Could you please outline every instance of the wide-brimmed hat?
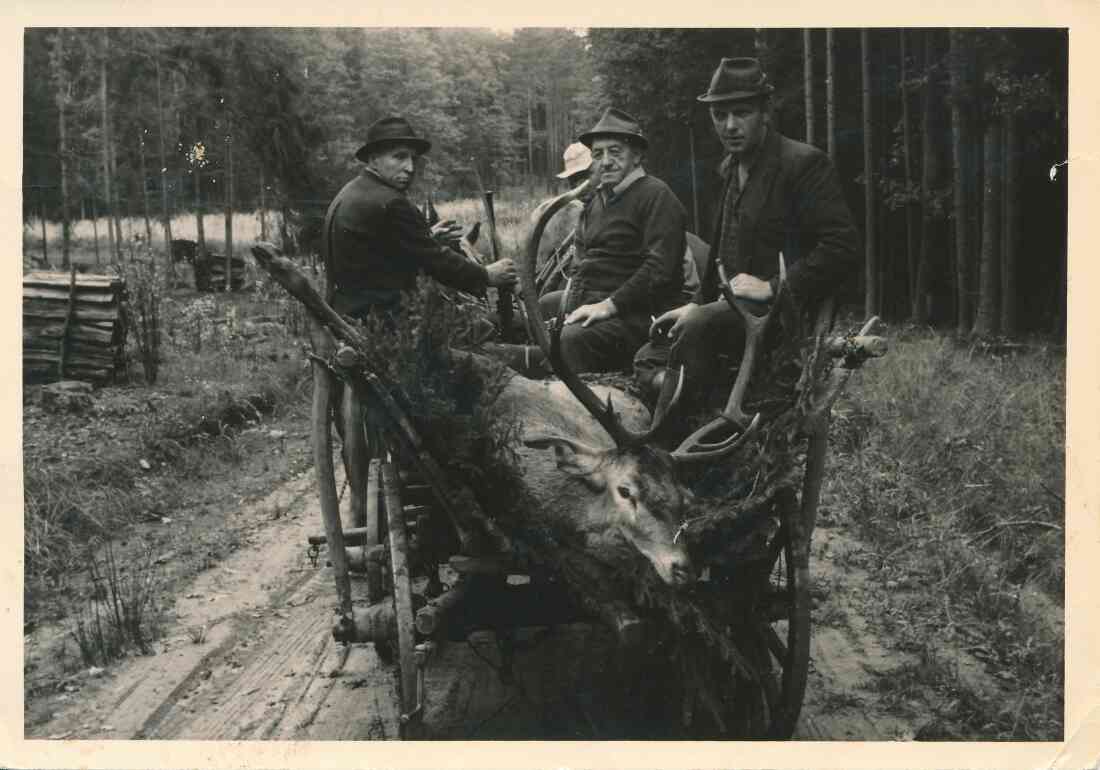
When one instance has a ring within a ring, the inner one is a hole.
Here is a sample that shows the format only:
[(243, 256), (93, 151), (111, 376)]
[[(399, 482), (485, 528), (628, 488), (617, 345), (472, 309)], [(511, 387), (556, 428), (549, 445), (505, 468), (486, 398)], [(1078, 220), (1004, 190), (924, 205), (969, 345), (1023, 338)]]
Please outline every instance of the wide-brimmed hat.
[(709, 103), (754, 98), (772, 93), (775, 89), (768, 81), (767, 75), (763, 71), (758, 60), (754, 58), (742, 57), (740, 58), (723, 58), (713, 75), (707, 92), (696, 98), (700, 102)]
[(579, 173), (586, 171), (590, 168), (592, 161), (592, 157), (589, 148), (580, 142), (576, 142), (569, 145), (565, 150), (563, 154), (564, 170), (556, 175), (558, 179), (565, 179)]
[(604, 112), (595, 126), (590, 130), (580, 135), (579, 141), (589, 148), (591, 148), (593, 141), (600, 136), (616, 136), (625, 137), (638, 143), (644, 148), (648, 147), (648, 141), (642, 132), (640, 125), (636, 118), (623, 111), (613, 107), (609, 107)]
[(417, 136), (410, 123), (402, 117), (391, 116), (382, 118), (368, 127), (366, 141), (356, 152), (355, 157), (361, 161), (367, 162), (369, 151), (382, 145), (391, 144), (408, 144), (419, 154), (425, 153), (431, 148), (431, 143), (425, 139)]

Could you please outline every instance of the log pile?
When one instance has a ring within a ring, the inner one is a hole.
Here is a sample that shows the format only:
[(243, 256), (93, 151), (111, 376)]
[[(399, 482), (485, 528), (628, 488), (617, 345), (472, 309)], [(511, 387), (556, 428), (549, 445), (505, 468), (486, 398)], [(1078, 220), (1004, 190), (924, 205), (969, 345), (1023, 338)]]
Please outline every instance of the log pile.
[(125, 367), (125, 345), (127, 325), (125, 280), (118, 276), (39, 271), (26, 274), (23, 279), (23, 365), (25, 382), (45, 382), (65, 379), (86, 381), (99, 384), (113, 379)]
[[(217, 292), (224, 291), (225, 285), (225, 255), (212, 254), (200, 255), (193, 260), (193, 266), (196, 290), (200, 292)], [(245, 260), (241, 257), (234, 256), (232, 260), (231, 273), (231, 289), (238, 292), (246, 287), (246, 277)]]

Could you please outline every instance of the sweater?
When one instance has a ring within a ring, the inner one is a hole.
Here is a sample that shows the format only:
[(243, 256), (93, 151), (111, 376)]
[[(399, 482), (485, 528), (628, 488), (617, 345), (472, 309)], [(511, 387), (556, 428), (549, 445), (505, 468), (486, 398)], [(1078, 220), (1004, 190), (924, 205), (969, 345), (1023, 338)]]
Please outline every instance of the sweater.
[(680, 291), (683, 284), (682, 262), (685, 251), (686, 211), (666, 183), (650, 175), (639, 178), (619, 193), (593, 195), (582, 214), (577, 237), (577, 270), (574, 277), (581, 290), (604, 292), (611, 298), (620, 314), (658, 314), (681, 303)]

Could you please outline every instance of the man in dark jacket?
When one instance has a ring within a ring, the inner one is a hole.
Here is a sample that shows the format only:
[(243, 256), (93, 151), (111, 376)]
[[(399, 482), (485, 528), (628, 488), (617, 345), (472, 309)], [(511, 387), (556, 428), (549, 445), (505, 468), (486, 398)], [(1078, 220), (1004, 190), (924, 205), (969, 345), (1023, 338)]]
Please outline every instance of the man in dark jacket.
[(512, 286), (517, 276), (511, 259), (503, 259), (484, 268), (434, 240), (425, 220), (405, 194), (414, 177), (417, 158), (428, 151), (431, 143), (415, 134), (410, 124), (401, 117), (386, 117), (374, 123), (367, 129), (367, 140), (355, 156), (366, 164), (360, 175), (346, 184), (329, 206), (325, 219), (323, 240), (334, 291), (332, 299), (333, 308), (342, 314), (363, 318), (372, 310), (392, 311), (399, 307), (401, 292), (415, 288), (416, 275), (421, 271), (442, 283), (478, 295), (488, 286)]
[[(386, 117), (368, 127), (366, 141), (355, 156), (366, 164), (361, 174), (344, 186), (329, 207), (324, 221), (323, 248), (333, 290), (331, 304), (337, 312), (362, 319), (373, 312), (385, 315), (399, 309), (402, 291), (415, 289), (417, 273), (423, 272), (442, 283), (472, 293), (482, 293), (487, 286), (512, 286), (517, 276), (511, 259), (502, 259), (484, 268), (436, 241), (425, 219), (405, 196), (414, 176), (418, 157), (429, 150), (430, 142), (416, 135), (409, 123), (401, 117)], [(345, 465), (351, 490), (344, 527), (362, 526), (366, 523), (367, 467), (372, 450), (363, 429), (364, 407), (351, 388), (345, 390), (342, 409)]]
[(683, 280), (682, 259), (685, 249), (686, 212), (667, 184), (646, 173), (642, 164), (648, 143), (636, 119), (618, 109), (608, 108), (593, 129), (580, 136), (580, 141), (592, 150), (592, 180), (598, 187), (581, 214), (576, 237), (576, 269), (564, 294), (552, 291), (540, 300), (545, 315), (556, 315), (560, 306), (566, 318), (561, 338), (562, 355), (568, 367), (579, 372), (612, 371), (628, 367), (636, 350), (646, 341), (652, 317), (679, 304)]
[(652, 340), (635, 357), (637, 377), (659, 387), (664, 374), (652, 375), (665, 360), (675, 367), (685, 366), (685, 394), (708, 388), (717, 374), (713, 369), (719, 353), (730, 349), (730, 339), (742, 339), (742, 317), (721, 298), (716, 260), (722, 259), (734, 296), (761, 303), (761, 313), (776, 294), (780, 251), (787, 267), (787, 286), (798, 306), (808, 308), (834, 292), (858, 266), (859, 238), (830, 158), (817, 148), (785, 137), (769, 125), (770, 94), (774, 90), (755, 58), (722, 59), (706, 92), (697, 99), (709, 105), (713, 125), (728, 154), (719, 168), (725, 182), (712, 242), (711, 258), (693, 302), (660, 315), (650, 329)]

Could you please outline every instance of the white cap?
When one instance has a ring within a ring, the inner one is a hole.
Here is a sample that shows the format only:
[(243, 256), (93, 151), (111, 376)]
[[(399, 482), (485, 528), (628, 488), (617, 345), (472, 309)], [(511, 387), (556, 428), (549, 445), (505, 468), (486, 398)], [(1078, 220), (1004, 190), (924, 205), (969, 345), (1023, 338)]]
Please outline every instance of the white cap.
[(588, 147), (581, 143), (577, 142), (570, 145), (566, 148), (563, 154), (564, 170), (556, 175), (559, 179), (565, 179), (577, 173), (588, 170), (591, 165), (592, 161), (591, 153)]

